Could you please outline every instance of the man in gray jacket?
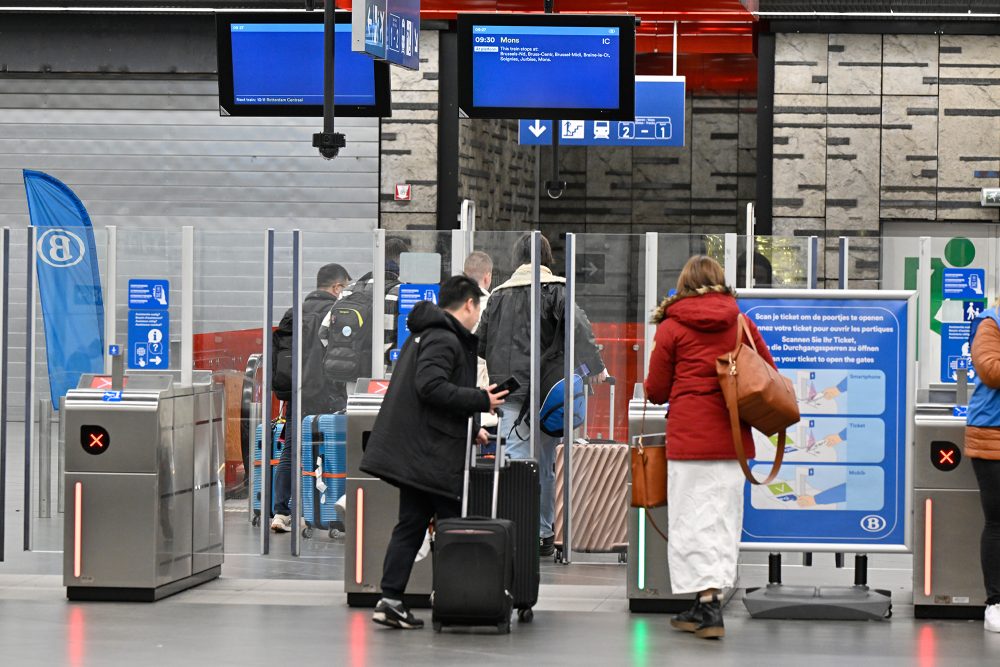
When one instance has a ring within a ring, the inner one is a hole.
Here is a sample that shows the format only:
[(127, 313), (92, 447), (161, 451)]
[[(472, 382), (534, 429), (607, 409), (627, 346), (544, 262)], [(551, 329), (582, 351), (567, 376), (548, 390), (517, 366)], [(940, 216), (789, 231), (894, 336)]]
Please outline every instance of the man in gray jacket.
[[(513, 375), (520, 384), (520, 388), (506, 397), (505, 413), (515, 420), (530, 399), (530, 311), (532, 274), (531, 259), (531, 234), (527, 233), (516, 241), (513, 250), (514, 265), (519, 265), (509, 280), (494, 289), (479, 324), (479, 356), (485, 359), (491, 383), (498, 383)], [(543, 235), (541, 256), (540, 351), (547, 350), (560, 334), (565, 311), (565, 279), (552, 273), (553, 258), (550, 244)], [(554, 470), (555, 448), (559, 439), (540, 432), (535, 455), (539, 463), (541, 488), (540, 521), (540, 556), (550, 556), (554, 550)], [(586, 365), (589, 374), (603, 381), (607, 376), (589, 321), (583, 311), (577, 306), (575, 364)], [(507, 451), (513, 459), (530, 459), (530, 428), (522, 422), (512, 427), (507, 437)], [(528, 415), (529, 420), (536, 421), (538, 415)]]

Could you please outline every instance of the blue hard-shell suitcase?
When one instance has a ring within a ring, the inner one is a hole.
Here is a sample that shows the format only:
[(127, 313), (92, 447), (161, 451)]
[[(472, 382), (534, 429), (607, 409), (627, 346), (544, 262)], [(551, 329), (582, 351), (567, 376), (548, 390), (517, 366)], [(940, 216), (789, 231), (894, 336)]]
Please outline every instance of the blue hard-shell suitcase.
[[(255, 439), (252, 472), (252, 498), (253, 516), (251, 521), (255, 527), (260, 524), (262, 485), (262, 425), (257, 425), (255, 432)], [(284, 444), (283, 436), (284, 426), (284, 420), (278, 420), (272, 424), (272, 455), (270, 463), (271, 476), (270, 495), (270, 511), (268, 517), (273, 516), (274, 508), (274, 481), (276, 477), (277, 467)]]
[(346, 445), (347, 417), (341, 413), (304, 417), (302, 429), (302, 503), (307, 527), (303, 534), (307, 537), (311, 537), (313, 529), (318, 528), (329, 531), (330, 537), (340, 537), (344, 530), (344, 517), (334, 504), (346, 493)]

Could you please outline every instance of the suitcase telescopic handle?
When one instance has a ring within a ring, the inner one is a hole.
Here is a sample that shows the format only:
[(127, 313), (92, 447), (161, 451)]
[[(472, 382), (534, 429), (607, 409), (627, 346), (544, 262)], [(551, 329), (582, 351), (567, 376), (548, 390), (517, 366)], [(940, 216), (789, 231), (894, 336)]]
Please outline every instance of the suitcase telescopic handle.
[[(468, 421), (467, 432), (467, 439), (463, 474), (462, 517), (468, 517), (468, 508), (470, 484), (471, 468), (475, 466), (475, 457), (474, 439), (477, 434), (474, 430), (474, 420), (471, 416)], [(503, 438), (497, 435), (497, 445), (494, 460), (494, 469), (492, 489), (491, 518), (495, 519), (497, 515), (499, 482), (499, 474), (505, 452), (505, 446)], [(498, 421), (497, 426), (498, 434), (502, 433), (503, 412), (498, 407), (496, 414)]]

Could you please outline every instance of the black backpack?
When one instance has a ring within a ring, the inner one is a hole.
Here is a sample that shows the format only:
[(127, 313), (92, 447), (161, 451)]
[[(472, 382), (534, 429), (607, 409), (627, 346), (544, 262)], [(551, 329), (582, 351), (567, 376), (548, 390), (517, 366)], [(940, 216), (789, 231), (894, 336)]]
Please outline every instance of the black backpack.
[(362, 284), (354, 285), (355, 289), (340, 299), (328, 313), (322, 324), (320, 331), (320, 338), (326, 346), (323, 362), (324, 373), (329, 381), (354, 382), (371, 370), (371, 329), (373, 317), (372, 306), (372, 282), (368, 281)]
[[(313, 411), (302, 414), (329, 412), (331, 402), (329, 389), (321, 371), (323, 364), (325, 350), (320, 338), (321, 326), (328, 311), (320, 309), (316, 311), (302, 314), (302, 327), (305, 346), (302, 351), (302, 391), (303, 409)], [(292, 396), (292, 310), (288, 309), (272, 336), (272, 388), (279, 400), (290, 401)]]

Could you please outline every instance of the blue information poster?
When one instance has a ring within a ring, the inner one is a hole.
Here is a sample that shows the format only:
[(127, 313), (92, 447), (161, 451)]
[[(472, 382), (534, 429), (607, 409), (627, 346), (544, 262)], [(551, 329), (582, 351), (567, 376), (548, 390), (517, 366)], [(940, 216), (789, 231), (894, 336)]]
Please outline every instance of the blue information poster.
[(128, 369), (169, 369), (169, 343), (170, 339), (169, 326), (169, 281), (161, 279), (133, 279), (128, 282)]
[(436, 304), (438, 300), (440, 288), (439, 284), (400, 284), (399, 289), (398, 314), (397, 328), (398, 334), (397, 347), (389, 353), (392, 361), (398, 357), (398, 350), (401, 350), (410, 334), (407, 324), (407, 318), (418, 302), (426, 300)]
[[(745, 488), (743, 544), (859, 545), (868, 550), (903, 549), (907, 544), (907, 400), (909, 339), (907, 301), (898, 300), (740, 298), (740, 307), (755, 323), (768, 346), (781, 373), (792, 381), (803, 419), (788, 430), (782, 469), (771, 484)], [(766, 437), (754, 431), (757, 458), (750, 465), (758, 480), (767, 476), (776, 452), (778, 436)]]
[[(559, 144), (569, 146), (621, 146), (644, 147), (683, 146), (685, 137), (685, 78), (665, 76), (637, 76), (635, 84), (635, 121), (581, 120), (558, 120)], [(519, 120), (519, 145), (551, 145), (553, 133), (552, 121), (540, 119)]]

